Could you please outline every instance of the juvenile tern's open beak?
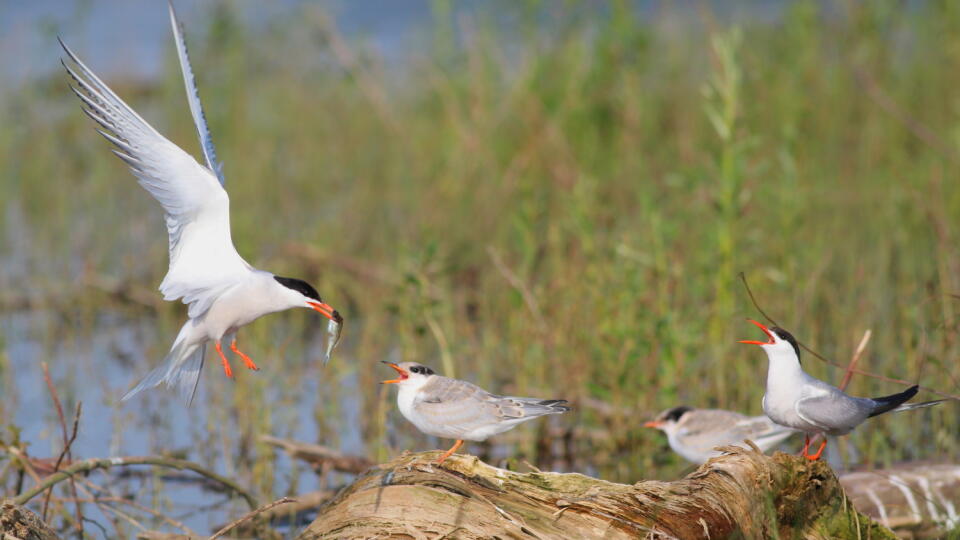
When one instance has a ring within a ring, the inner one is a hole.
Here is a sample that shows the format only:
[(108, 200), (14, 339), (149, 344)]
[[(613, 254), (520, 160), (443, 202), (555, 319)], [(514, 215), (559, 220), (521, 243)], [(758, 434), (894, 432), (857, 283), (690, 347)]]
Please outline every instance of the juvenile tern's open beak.
[(340, 318), (338, 313), (329, 305), (325, 303), (321, 302), (308, 301), (307, 303), (309, 307), (320, 313), (331, 320), (335, 320)]
[(655, 421), (649, 421), (643, 424), (643, 427), (652, 428), (659, 428), (662, 424), (662, 422), (654, 420)]
[(381, 384), (386, 384), (399, 383), (409, 378), (409, 375), (407, 371), (397, 365), (397, 364), (385, 361), (381, 361), (391, 367), (399, 373), (399, 378), (391, 380), (386, 380), (381, 382)]
[(739, 343), (759, 345), (776, 344), (775, 339), (773, 334), (766, 326), (759, 322), (751, 319), (747, 319), (752, 323), (761, 329), (768, 337), (769, 341), (765, 342), (752, 340), (740, 340)]

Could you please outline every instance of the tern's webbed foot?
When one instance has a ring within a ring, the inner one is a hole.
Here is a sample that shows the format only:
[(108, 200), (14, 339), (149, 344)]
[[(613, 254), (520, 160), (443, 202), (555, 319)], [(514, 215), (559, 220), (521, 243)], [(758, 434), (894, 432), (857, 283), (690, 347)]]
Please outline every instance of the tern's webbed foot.
[(236, 339), (234, 339), (231, 344), (231, 350), (236, 354), (241, 357), (244, 364), (249, 370), (259, 371), (260, 368), (253, 362), (251, 358), (242, 352), (238, 349)]

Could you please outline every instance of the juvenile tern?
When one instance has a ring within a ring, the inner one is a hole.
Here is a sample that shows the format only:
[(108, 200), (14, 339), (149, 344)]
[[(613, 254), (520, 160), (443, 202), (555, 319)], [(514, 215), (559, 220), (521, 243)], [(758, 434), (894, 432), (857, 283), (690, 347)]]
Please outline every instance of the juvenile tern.
[(750, 417), (736, 412), (719, 409), (697, 409), (685, 406), (678, 406), (661, 412), (655, 419), (645, 423), (644, 427), (660, 429), (667, 435), (669, 444), (672, 450), (690, 462), (700, 464), (721, 454), (715, 447), (731, 445), (747, 448), (743, 440), (750, 439), (764, 452), (775, 447), (784, 440), (799, 431), (778, 425), (763, 415)]
[(916, 395), (919, 387), (915, 385), (902, 392), (877, 398), (863, 398), (849, 396), (841, 390), (804, 372), (800, 364), (800, 351), (797, 341), (788, 331), (776, 327), (768, 328), (759, 322), (750, 320), (768, 336), (767, 342), (746, 340), (739, 342), (761, 346), (768, 356), (768, 371), (765, 394), (763, 398), (763, 410), (769, 418), (778, 424), (805, 432), (806, 438), (802, 454), (811, 460), (819, 459), (827, 443), (825, 436), (816, 454), (807, 454), (812, 435), (845, 435), (867, 419), (888, 412), (895, 412), (931, 406), (945, 400), (938, 400), (914, 404), (904, 403)]
[(183, 325), (163, 363), (147, 375), (120, 399), (127, 400), (142, 390), (163, 384), (178, 389), (188, 403), (192, 401), (198, 384), (207, 343), (213, 341), (227, 377), (232, 377), (232, 370), (220, 344), (224, 337), (248, 369), (257, 370), (256, 364), (237, 348), (237, 330), (266, 314), (297, 307), (313, 309), (339, 325), (343, 320), (337, 311), (323, 301), (313, 286), (302, 280), (278, 276), (252, 267), (237, 252), (231, 239), (229, 197), (224, 188), (224, 178), (200, 102), (183, 35), (172, 4), (168, 3), (169, 13), (191, 112), (198, 132), (205, 162), (201, 164), (158, 132), (96, 76), (64, 43), (59, 41), (71, 63), (61, 61), (75, 83), (71, 88), (82, 102), (82, 110), (99, 125), (98, 132), (116, 147), (111, 150), (129, 166), (141, 185), (159, 202), (164, 211), (169, 243), (169, 269), (159, 288), (166, 301), (181, 299), (188, 307), (188, 321)]
[(384, 362), (398, 372), (399, 378), (382, 382), (384, 384), (398, 384), (398, 407), (403, 416), (424, 433), (441, 438), (456, 439), (456, 443), (435, 462), (439, 465), (466, 441), (482, 441), (492, 436), (506, 431), (521, 423), (544, 415), (564, 413), (570, 410), (565, 400), (544, 400), (535, 398), (507, 397), (492, 394), (471, 383), (435, 374), (431, 368), (414, 362), (404, 362), (399, 364)]

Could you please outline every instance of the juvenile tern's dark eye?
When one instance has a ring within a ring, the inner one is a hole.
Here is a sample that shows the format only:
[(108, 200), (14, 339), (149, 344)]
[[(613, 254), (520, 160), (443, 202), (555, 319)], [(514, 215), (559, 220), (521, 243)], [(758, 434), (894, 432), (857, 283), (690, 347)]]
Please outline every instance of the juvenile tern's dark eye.
[(419, 367), (412, 367), (410, 371), (414, 373), (415, 373), (419, 374), (421, 370), (420, 369)]

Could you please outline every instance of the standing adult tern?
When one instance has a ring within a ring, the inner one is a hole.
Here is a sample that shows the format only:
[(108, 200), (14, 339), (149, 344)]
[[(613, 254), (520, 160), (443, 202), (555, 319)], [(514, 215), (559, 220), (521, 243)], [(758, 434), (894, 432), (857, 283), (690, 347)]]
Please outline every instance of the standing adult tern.
[(431, 368), (414, 362), (404, 362), (399, 364), (384, 362), (399, 373), (398, 379), (383, 381), (383, 384), (397, 384), (399, 388), (398, 397), (398, 406), (402, 414), (421, 431), (429, 435), (456, 440), (455, 444), (435, 462), (439, 465), (457, 450), (465, 440), (480, 441), (513, 428), (519, 424), (544, 415), (565, 413), (570, 410), (565, 400), (542, 400), (537, 398), (509, 397), (494, 395), (471, 383), (435, 374)]
[(127, 400), (142, 390), (162, 384), (177, 388), (188, 402), (192, 401), (203, 365), (206, 344), (212, 340), (227, 377), (232, 377), (232, 370), (220, 344), (224, 337), (248, 369), (257, 370), (256, 364), (237, 348), (236, 334), (239, 328), (266, 314), (297, 307), (314, 309), (338, 325), (343, 321), (337, 311), (323, 301), (313, 286), (302, 280), (278, 276), (252, 267), (237, 252), (231, 240), (229, 202), (222, 173), (201, 105), (182, 32), (171, 2), (169, 12), (190, 108), (199, 136), (206, 164), (202, 164), (160, 134), (110, 89), (61, 41), (61, 45), (72, 63), (62, 62), (75, 84), (70, 87), (82, 102), (84, 112), (100, 126), (99, 133), (116, 146), (112, 151), (128, 165), (141, 184), (163, 207), (169, 242), (169, 269), (159, 288), (168, 302), (180, 299), (188, 306), (188, 320), (182, 327), (162, 365), (152, 371), (120, 399)]
[(935, 405), (944, 399), (914, 404), (904, 404), (917, 394), (919, 386), (915, 385), (900, 393), (874, 398), (851, 397), (841, 390), (804, 372), (800, 364), (800, 352), (797, 340), (788, 332), (779, 327), (768, 328), (759, 322), (750, 320), (770, 338), (766, 342), (745, 340), (739, 342), (761, 346), (768, 356), (768, 371), (765, 394), (763, 398), (763, 409), (769, 418), (778, 424), (805, 432), (806, 438), (802, 453), (810, 460), (819, 459), (827, 443), (825, 436), (816, 454), (807, 454), (812, 435), (845, 435), (867, 419), (887, 412), (907, 410)]
[(685, 406), (678, 406), (663, 411), (653, 420), (646, 422), (643, 427), (658, 428), (667, 435), (669, 444), (672, 450), (690, 462), (700, 464), (721, 454), (715, 447), (731, 445), (746, 448), (745, 440), (752, 440), (763, 453), (776, 446), (798, 430), (777, 425), (765, 415), (750, 417), (736, 412), (719, 409), (697, 409)]

